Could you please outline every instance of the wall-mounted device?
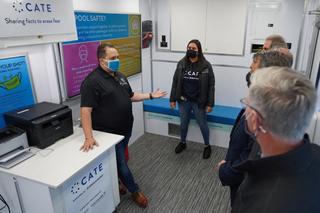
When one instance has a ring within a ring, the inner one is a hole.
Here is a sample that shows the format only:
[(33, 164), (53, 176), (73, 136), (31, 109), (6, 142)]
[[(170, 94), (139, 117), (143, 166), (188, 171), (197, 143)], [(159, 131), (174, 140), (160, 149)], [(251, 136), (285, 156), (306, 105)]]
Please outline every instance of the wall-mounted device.
[(25, 108), (5, 113), (4, 116), (7, 123), (18, 127), (22, 129), (26, 130), (27, 134), (28, 142), (30, 146), (36, 146), (40, 148), (45, 148), (51, 145), (55, 142), (61, 138), (69, 136), (74, 133), (73, 132), (72, 113), (68, 106), (46, 102), (42, 102)]
[(142, 48), (147, 48), (149, 47), (153, 37), (152, 28), (152, 21), (150, 20), (146, 20), (142, 22)]
[(7, 128), (0, 129), (0, 167), (9, 168), (13, 166), (34, 155), (30, 150), (28, 147), (28, 143), (26, 134), (23, 130), (16, 127), (5, 127)]
[(168, 47), (168, 43), (166, 41), (166, 36), (164, 35), (162, 35), (160, 45), (160, 47)]

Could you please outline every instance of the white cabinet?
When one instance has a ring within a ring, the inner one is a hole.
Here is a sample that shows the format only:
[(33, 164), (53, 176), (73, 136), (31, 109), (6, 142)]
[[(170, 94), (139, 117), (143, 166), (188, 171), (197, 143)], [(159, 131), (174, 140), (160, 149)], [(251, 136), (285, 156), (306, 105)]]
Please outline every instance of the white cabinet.
[(247, 4), (247, 0), (208, 0), (207, 12), (206, 27), (206, 39), (204, 51), (208, 53), (226, 54), (235, 55), (241, 55), (243, 54), (245, 39), (246, 26)]
[(187, 43), (192, 39), (198, 39), (202, 44), (203, 51), (207, 53), (238, 55), (242, 55), (244, 48), (246, 26), (247, 8), (247, 0), (196, 0), (170, 0), (171, 16), (171, 51), (186, 51)]
[(170, 0), (171, 12), (171, 50), (176, 51), (186, 51), (186, 48), (189, 41), (193, 39), (198, 39), (203, 44), (205, 40), (206, 24), (205, 26), (206, 20), (206, 14), (207, 0), (196, 0), (198, 1), (190, 0)]
[(275, 34), (279, 34), (279, 18), (281, 6), (281, 2), (253, 2), (251, 6), (252, 6), (253, 15), (252, 16), (252, 39), (255, 40), (263, 40), (270, 35)]

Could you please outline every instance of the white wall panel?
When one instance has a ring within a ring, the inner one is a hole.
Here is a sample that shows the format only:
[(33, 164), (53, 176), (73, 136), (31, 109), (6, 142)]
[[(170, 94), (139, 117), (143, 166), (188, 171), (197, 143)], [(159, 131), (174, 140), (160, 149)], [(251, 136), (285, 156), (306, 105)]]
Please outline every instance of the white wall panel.
[[(143, 108), (143, 103), (141, 102), (133, 102), (132, 104), (133, 109), (134, 121), (132, 132), (132, 137), (131, 135), (130, 143), (134, 143), (133, 142), (144, 134), (144, 127)], [(137, 74), (128, 78), (129, 82), (131, 87), (134, 92), (142, 92), (142, 83), (141, 74)]]
[(206, 41), (204, 47), (205, 47), (204, 51), (210, 53), (222, 54), (239, 55), (243, 55), (246, 29), (247, 4), (247, 0), (208, 0), (207, 10), (206, 27)]
[(176, 68), (177, 64), (176, 62), (171, 63), (165, 62), (154, 62), (152, 63), (153, 67), (153, 83), (154, 89), (160, 88), (168, 92), (167, 96), (169, 99), (170, 95), (171, 87), (174, 73)]
[(306, 6), (304, 14), (304, 19), (302, 33), (300, 39), (299, 48), (299, 52), (297, 55), (296, 63), (296, 67), (299, 71), (304, 72), (306, 72), (308, 65), (310, 55), (312, 55), (312, 48), (310, 48), (312, 43), (312, 38), (314, 29), (314, 25), (316, 22), (317, 16), (313, 15), (309, 15), (308, 13), (316, 8), (320, 8), (320, 0), (309, 0), (307, 5)]
[(203, 42), (205, 41), (206, 21), (206, 15), (205, 13), (207, 5), (207, 0), (196, 0), (198, 1), (190, 0), (170, 0), (171, 16), (171, 50), (176, 51), (186, 51), (186, 47), (188, 42), (193, 39), (197, 39)]
[(245, 78), (246, 75), (249, 70), (245, 68), (230, 67), (226, 67), (214, 66), (213, 69), (215, 76), (216, 81), (215, 92), (215, 100), (217, 105), (221, 105), (230, 106), (240, 107), (240, 99), (246, 96), (248, 91), (247, 84)]

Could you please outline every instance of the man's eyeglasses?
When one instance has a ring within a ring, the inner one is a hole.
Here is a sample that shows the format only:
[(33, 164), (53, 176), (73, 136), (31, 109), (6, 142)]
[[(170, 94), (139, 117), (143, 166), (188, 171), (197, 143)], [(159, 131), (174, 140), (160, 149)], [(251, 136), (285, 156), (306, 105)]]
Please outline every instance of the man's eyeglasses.
[(260, 112), (254, 107), (249, 104), (247, 100), (247, 98), (243, 98), (241, 99), (240, 100), (241, 106), (243, 109), (247, 107), (252, 108), (250, 109), (254, 110), (263, 120), (264, 118)]
[[(262, 120), (262, 124), (264, 119), (264, 118), (260, 112), (254, 107), (249, 104), (247, 100), (247, 98), (242, 98), (240, 101), (240, 102), (242, 106), (242, 108), (244, 108), (248, 107), (255, 111)], [(264, 127), (260, 125), (259, 127), (260, 131), (262, 131), (264, 133), (268, 132), (267, 131)]]

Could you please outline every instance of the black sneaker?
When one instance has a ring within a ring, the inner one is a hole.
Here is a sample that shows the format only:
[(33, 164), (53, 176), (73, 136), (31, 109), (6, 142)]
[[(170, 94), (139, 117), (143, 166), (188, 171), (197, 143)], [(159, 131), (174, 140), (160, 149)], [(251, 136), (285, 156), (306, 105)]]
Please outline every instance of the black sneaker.
[(203, 159), (208, 159), (210, 157), (211, 153), (211, 149), (210, 145), (209, 145), (205, 147), (204, 150), (203, 155)]
[(186, 150), (186, 143), (184, 143), (180, 142), (175, 149), (175, 153), (178, 153), (176, 154), (181, 153), (185, 148)]

